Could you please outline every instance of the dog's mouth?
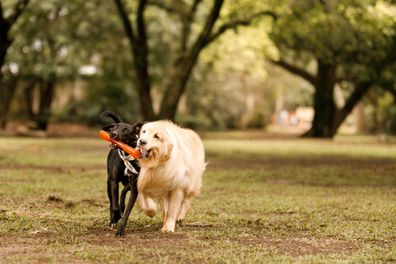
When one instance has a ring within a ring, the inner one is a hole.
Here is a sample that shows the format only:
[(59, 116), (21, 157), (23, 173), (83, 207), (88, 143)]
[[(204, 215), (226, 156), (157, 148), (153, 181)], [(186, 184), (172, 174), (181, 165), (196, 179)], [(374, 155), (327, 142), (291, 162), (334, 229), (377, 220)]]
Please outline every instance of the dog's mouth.
[(141, 155), (140, 159), (141, 157), (141, 159), (145, 159), (149, 157), (151, 153), (151, 149), (149, 149), (139, 148)]

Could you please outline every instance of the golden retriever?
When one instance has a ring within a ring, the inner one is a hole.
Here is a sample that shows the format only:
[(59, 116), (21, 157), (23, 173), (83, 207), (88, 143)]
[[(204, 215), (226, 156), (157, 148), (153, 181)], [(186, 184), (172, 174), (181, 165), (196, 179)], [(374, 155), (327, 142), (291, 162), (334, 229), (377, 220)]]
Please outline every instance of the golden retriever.
[(163, 226), (161, 231), (166, 232), (174, 232), (176, 221), (183, 220), (191, 205), (192, 199), (200, 193), (202, 182), (202, 175), (206, 166), (204, 149), (203, 144), (199, 136), (191, 130), (182, 128), (169, 121), (162, 120), (147, 123), (142, 126), (139, 137), (138, 144), (141, 154), (139, 161), (141, 168), (137, 184), (138, 192), (138, 205), (146, 215), (153, 217), (156, 212), (156, 204), (154, 200), (159, 201), (162, 211)]

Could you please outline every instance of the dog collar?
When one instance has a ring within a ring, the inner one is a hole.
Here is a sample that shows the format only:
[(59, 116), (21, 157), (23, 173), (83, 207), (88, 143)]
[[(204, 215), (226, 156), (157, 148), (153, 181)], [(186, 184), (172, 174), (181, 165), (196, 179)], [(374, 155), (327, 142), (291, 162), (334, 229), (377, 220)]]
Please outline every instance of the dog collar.
[(138, 172), (135, 168), (130, 162), (136, 159), (132, 156), (130, 155), (127, 156), (124, 151), (123, 151), (120, 149), (118, 149), (118, 153), (120, 157), (124, 162), (126, 169), (125, 174), (127, 175), (130, 173), (127, 173), (128, 170), (135, 174), (138, 174)]

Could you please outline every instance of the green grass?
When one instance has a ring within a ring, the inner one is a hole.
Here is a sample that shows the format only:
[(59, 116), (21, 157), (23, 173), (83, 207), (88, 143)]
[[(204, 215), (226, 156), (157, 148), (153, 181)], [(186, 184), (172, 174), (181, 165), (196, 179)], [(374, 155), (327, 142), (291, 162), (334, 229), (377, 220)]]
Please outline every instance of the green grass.
[[(229, 137), (225, 134), (218, 134), (205, 140), (208, 164), (202, 194), (194, 201), (192, 210), (183, 224), (177, 227), (175, 234), (163, 234), (159, 231), (161, 224), (158, 216), (151, 219), (139, 214), (135, 208), (128, 224), (126, 238), (114, 237), (115, 230), (108, 227), (108, 204), (106, 190), (105, 162), (108, 149), (106, 144), (95, 138), (55, 139), (0, 138), (0, 263), (142, 263), (203, 263), (383, 263), (396, 262), (396, 145), (378, 143), (372, 138), (339, 137), (334, 141), (305, 140), (284, 138), (272, 139), (254, 136), (244, 140), (243, 133), (235, 132)], [(49, 196), (60, 198), (53, 202)]]

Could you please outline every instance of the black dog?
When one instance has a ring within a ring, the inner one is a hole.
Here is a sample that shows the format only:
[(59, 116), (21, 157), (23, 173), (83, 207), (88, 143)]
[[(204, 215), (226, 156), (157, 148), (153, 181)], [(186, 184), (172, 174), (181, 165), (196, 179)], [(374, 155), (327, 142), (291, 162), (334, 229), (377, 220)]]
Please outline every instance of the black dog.
[[(109, 152), (107, 159), (107, 171), (108, 173), (107, 188), (108, 197), (110, 202), (110, 226), (115, 225), (121, 218), (116, 235), (120, 236), (124, 235), (125, 227), (136, 200), (138, 192), (137, 191), (137, 179), (140, 168), (136, 160), (130, 161), (131, 167), (127, 168), (123, 160), (119, 155), (125, 155), (123, 152), (119, 153), (119, 149), (114, 146)], [(109, 111), (105, 111), (100, 116), (101, 118), (110, 117), (115, 123), (102, 128), (109, 133), (110, 137), (118, 141), (125, 143), (130, 146), (136, 147), (138, 137), (142, 124), (143, 123), (137, 123), (133, 125), (129, 124), (123, 123), (120, 117)], [(132, 191), (129, 198), (126, 211), (125, 210), (125, 198), (128, 191)], [(119, 185), (120, 181), (124, 187), (119, 198)]]

